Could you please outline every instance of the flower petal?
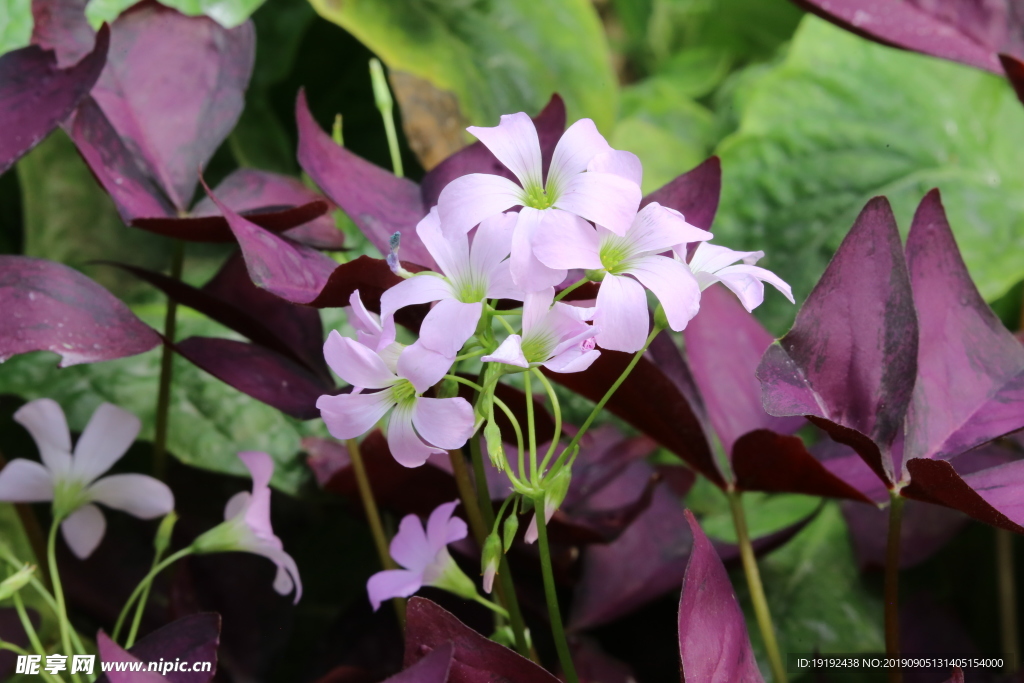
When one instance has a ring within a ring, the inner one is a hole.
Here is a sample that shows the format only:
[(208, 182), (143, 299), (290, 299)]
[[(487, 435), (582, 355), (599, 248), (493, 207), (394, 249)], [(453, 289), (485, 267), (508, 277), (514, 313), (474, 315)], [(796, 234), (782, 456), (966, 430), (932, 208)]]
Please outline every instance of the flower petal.
[(0, 501), (19, 503), (40, 502), (53, 500), (53, 481), (49, 470), (41, 464), (37, 462), (19, 458), (11, 461), (0, 471)]
[(316, 405), (321, 412), (321, 416), (332, 436), (338, 439), (348, 439), (358, 437), (368, 431), (396, 404), (389, 389), (374, 393), (346, 394), (335, 396), (320, 396)]
[(247, 491), (243, 491), (235, 494), (229, 499), (225, 507), (224, 516), (226, 521), (240, 515), (244, 515), (247, 510), (252, 499), (251, 493)]
[(329, 366), (345, 381), (353, 386), (368, 389), (379, 389), (387, 387), (395, 383), (397, 376), (390, 371), (381, 357), (373, 350), (347, 337), (343, 336), (333, 329), (324, 345), (324, 356)]
[(437, 301), (453, 297), (450, 283), (445, 278), (426, 272), (406, 279), (384, 292), (381, 298), (381, 311), (382, 319), (390, 316), (403, 307)]
[(609, 274), (602, 280), (598, 293), (595, 317), (595, 325), (598, 329), (596, 336), (597, 343), (603, 348), (631, 353), (638, 351), (644, 346), (649, 329), (649, 319), (646, 296), (643, 287), (633, 279)]
[(626, 236), (637, 250), (652, 253), (666, 252), (681, 245), (684, 255), (686, 243), (710, 240), (714, 235), (686, 222), (682, 214), (677, 211), (653, 202), (638, 212)]
[(763, 251), (745, 252), (735, 251), (723, 246), (702, 242), (698, 246), (689, 262), (690, 269), (696, 273), (702, 271), (713, 273), (740, 260), (747, 265), (752, 265), (765, 255)]
[(587, 370), (600, 356), (600, 351), (594, 349), (584, 350), (582, 344), (578, 344), (554, 356), (542, 365), (552, 371), (560, 373), (572, 373)]
[(385, 600), (397, 597), (409, 597), (418, 591), (422, 586), (422, 574), (406, 570), (385, 570), (372, 575), (367, 583), (367, 593), (375, 612)]
[(506, 178), (494, 175), (474, 173), (457, 178), (447, 185), (440, 193), (437, 206), (443, 232), (449, 235), (464, 234), (485, 219), (503, 212), (522, 203), (522, 189), (514, 182)]
[(248, 469), (253, 480), (251, 500), (245, 515), (245, 522), (258, 537), (269, 539), (274, 537), (270, 519), (270, 493), (269, 484), (273, 474), (274, 462), (268, 453), (257, 451), (244, 451), (237, 454)]
[(654, 293), (661, 303), (671, 328), (676, 331), (681, 331), (698, 312), (700, 301), (700, 287), (695, 277), (686, 265), (672, 258), (655, 255), (651, 255), (637, 260), (625, 271), (635, 276), (640, 282)]
[(274, 589), (278, 594), (286, 595), (294, 589), (295, 593), (293, 604), (297, 604), (302, 597), (302, 585), (297, 565), (293, 558), (279, 546), (268, 544), (254, 550), (253, 552), (273, 561), (277, 567), (277, 571), (273, 584)]
[(529, 368), (529, 363), (522, 350), (520, 335), (513, 334), (506, 338), (493, 353), (483, 356), (480, 361), (487, 362), (494, 362), (503, 363), (524, 368)]
[(522, 330), (524, 336), (529, 336), (531, 330), (545, 319), (551, 310), (552, 305), (554, 298), (554, 287), (550, 287), (527, 294), (523, 301)]
[(71, 551), (80, 559), (85, 559), (90, 556), (99, 544), (105, 532), (106, 526), (105, 518), (101, 510), (93, 504), (87, 504), (69, 515), (61, 524), (61, 530), (64, 538)]
[(412, 468), (422, 466), (433, 453), (444, 454), (444, 450), (428, 446), (416, 433), (413, 426), (413, 407), (399, 407), (393, 412), (389, 421), (387, 434), (389, 449), (398, 463), (405, 467)]
[(605, 227), (620, 236), (625, 234), (637, 212), (642, 196), (642, 192), (637, 184), (621, 176), (610, 173), (587, 172), (571, 178), (560, 192), (554, 206), (582, 217)]
[(586, 171), (589, 163), (597, 155), (611, 150), (610, 146), (600, 133), (591, 119), (580, 119), (567, 129), (560, 139), (555, 148), (547, 175), (546, 183), (548, 188), (558, 193), (562, 192), (571, 178)]
[(483, 220), (474, 234), (469, 258), (472, 272), (487, 278), (510, 253), (513, 235), (518, 219), (518, 214), (508, 212)]
[(27, 403), (14, 413), (14, 419), (29, 431), (38, 448), (42, 462), (54, 475), (61, 476), (71, 469), (71, 441), (70, 434), (63, 411), (56, 402), (48, 398), (40, 398)]
[(423, 344), (421, 339), (404, 349), (398, 357), (397, 366), (398, 374), (412, 383), (417, 393), (422, 393), (442, 380), (454, 363), (454, 357), (445, 355), (427, 348)]
[(437, 303), (424, 318), (420, 328), (420, 341), (425, 347), (453, 359), (465, 343), (475, 332), (482, 313), (483, 302), (464, 303), (453, 299), (446, 299)]
[(474, 426), (474, 416), (472, 407), (464, 398), (458, 397), (438, 399), (419, 397), (416, 402), (413, 414), (413, 423), (420, 436), (429, 444), (447, 450), (461, 448), (472, 434)]
[(414, 514), (408, 514), (401, 520), (398, 531), (389, 545), (389, 551), (393, 559), (406, 569), (413, 571), (420, 572), (435, 559), (436, 552), (430, 545), (422, 523), (419, 517)]
[(140, 474), (116, 474), (101, 478), (88, 487), (86, 494), (93, 502), (101, 503), (109, 507), (126, 512), (140, 519), (151, 519), (165, 515), (174, 510), (174, 496), (167, 485), (152, 477)]
[(764, 298), (764, 288), (762, 282), (768, 282), (781, 292), (791, 303), (795, 303), (790, 286), (769, 270), (750, 265), (736, 265), (723, 268), (714, 273), (714, 277), (736, 294), (740, 301), (749, 312), (761, 304)]
[(486, 290), (486, 298), (501, 299), (523, 300), (526, 293), (514, 283), (511, 273), (511, 261), (505, 261), (501, 263), (490, 273)]
[(518, 178), (524, 187), (531, 186), (540, 187), (542, 182), (542, 158), (539, 138), (534, 123), (527, 114), (521, 112), (501, 116), (499, 125), (495, 127), (468, 127), (467, 130), (484, 144), (492, 154)]
[(375, 339), (380, 336), (382, 329), (380, 318), (368, 310), (362, 302), (360, 293), (357, 288), (349, 297), (349, 302), (348, 319), (350, 323), (357, 331)]
[(636, 155), (630, 152), (613, 149), (596, 155), (587, 165), (587, 172), (600, 172), (616, 174), (640, 186), (642, 182), (642, 163)]
[(417, 234), (422, 241), (442, 272), (450, 279), (456, 278), (469, 266), (469, 241), (466, 233), (460, 232), (447, 233), (442, 231), (437, 207), (434, 207), (417, 225), (416, 230)]
[(564, 269), (553, 269), (538, 260), (534, 253), (536, 239), (544, 233), (539, 228), (546, 220), (559, 220), (559, 217), (551, 218), (557, 211), (552, 209), (541, 211), (527, 207), (521, 210), (514, 234), (511, 249), (510, 268), (513, 281), (522, 291), (529, 292), (555, 286), (564, 280), (568, 271)]
[(532, 242), (533, 253), (539, 261), (550, 268), (565, 269), (577, 268), (588, 269), (599, 269), (603, 267), (599, 254), (600, 240), (596, 230), (579, 217), (565, 211), (549, 210), (544, 212), (544, 218), (535, 232)]
[(73, 473), (88, 483), (107, 471), (113, 464), (119, 460), (134, 442), (141, 428), (141, 422), (137, 416), (110, 403), (103, 403), (95, 411), (75, 446), (72, 467)]
[(427, 541), (433, 555), (435, 556), (450, 543), (466, 538), (468, 534), (468, 528), (465, 521), (457, 517), (453, 517), (454, 510), (458, 506), (459, 500), (442, 504), (433, 510), (427, 521), (426, 530)]

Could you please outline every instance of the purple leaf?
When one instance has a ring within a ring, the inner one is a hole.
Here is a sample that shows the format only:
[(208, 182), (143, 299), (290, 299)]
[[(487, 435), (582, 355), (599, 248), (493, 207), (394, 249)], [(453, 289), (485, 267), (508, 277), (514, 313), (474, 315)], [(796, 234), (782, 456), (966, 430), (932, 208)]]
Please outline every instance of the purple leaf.
[(36, 145), (69, 115), (94, 86), (106, 62), (110, 40), (110, 29), (104, 29), (97, 36), (94, 49), (79, 62), (66, 69), (60, 69), (54, 53), (34, 45), (10, 52), (0, 57), (0, 131), (0, 174)]
[(951, 673), (951, 678), (944, 683), (965, 683), (965, 679), (964, 674), (962, 669), (958, 667), (954, 667)]
[[(606, 405), (609, 410), (678, 455), (695, 469), (721, 486), (725, 485), (706, 440), (702, 423), (692, 409), (682, 388), (654, 362), (644, 356)], [(592, 401), (598, 401), (620, 375), (631, 359), (631, 354), (605, 350), (587, 372), (566, 374), (546, 373), (553, 380)]]
[(727, 454), (733, 454), (733, 446), (740, 437), (755, 430), (768, 430), (781, 434), (791, 434), (806, 422), (800, 418), (777, 418), (766, 413), (761, 401), (761, 388), (755, 373), (765, 351), (775, 340), (751, 314), (747, 312), (732, 293), (722, 286), (712, 286), (702, 293), (700, 311), (684, 330), (686, 352), (695, 382), (699, 388), (712, 425)]
[(170, 683), (168, 679), (156, 672), (151, 672), (144, 669), (137, 671), (130, 670), (132, 665), (143, 664), (140, 659), (129, 653), (108, 637), (104, 632), (100, 631), (97, 635), (97, 645), (99, 652), (99, 658), (102, 663), (107, 664), (125, 663), (129, 665), (129, 670), (118, 670), (113, 668), (103, 676), (107, 683)]
[(45, 350), (61, 355), (60, 367), (109, 360), (138, 354), (152, 349), (160, 343), (160, 336), (141, 321), (119, 300), (86, 276), (62, 264), (29, 257), (0, 255), (0, 308), (4, 313), (0, 320), (0, 362), (21, 353)]
[(891, 446), (902, 428), (904, 414), (910, 401), (916, 372), (918, 329), (909, 277), (895, 220), (886, 198), (875, 198), (867, 204), (798, 314), (793, 328), (782, 340), (768, 348), (756, 373), (762, 384), (764, 408), (774, 416), (806, 415), (838, 441), (853, 446), (884, 481), (892, 482), (895, 478)]
[(662, 205), (676, 210), (683, 214), (689, 223), (705, 230), (710, 229), (717, 210), (721, 191), (721, 164), (718, 157), (712, 156), (693, 169), (671, 181), (661, 188), (643, 198), (641, 208), (651, 202), (657, 202)]
[[(323, 248), (325, 235), (323, 230), (314, 226), (313, 221), (321, 220), (330, 208), (330, 204), (321, 198), (311, 202), (290, 208), (279, 207), (263, 211), (244, 211), (240, 213), (253, 223), (273, 233), (283, 233), (301, 243), (313, 242), (312, 246)], [(157, 234), (190, 242), (211, 243), (225, 243), (234, 242), (235, 238), (223, 216), (149, 217), (132, 218), (129, 222), (132, 226)]]
[(32, 0), (31, 5), (33, 20), (33, 30), (31, 43), (56, 53), (58, 67), (63, 69), (78, 62), (94, 49), (96, 33), (89, 24), (84, 12), (88, 0)]
[(920, 329), (917, 379), (907, 417), (905, 459), (924, 457), (946, 459), (993, 439), (1024, 427), (1024, 348), (1003, 325), (979, 294), (961, 257), (944, 211), (938, 190), (932, 190), (922, 201), (915, 214), (906, 247), (906, 256), (911, 276)]
[(997, 73), (1001, 72), (997, 52), (1020, 53), (1023, 49), (1021, 17), (1014, 17), (1013, 4), (1002, 2), (992, 3), (960, 2), (956, 0), (795, 0), (798, 5), (852, 32), (885, 44), (959, 62)]
[[(258, 219), (259, 215), (284, 207), (297, 207), (317, 202), (326, 202), (320, 194), (308, 188), (295, 178), (260, 170), (243, 168), (233, 172), (214, 189), (218, 198), (237, 212), (244, 215), (263, 227), (269, 227)], [(331, 216), (323, 215), (288, 231), (285, 236), (313, 247), (324, 249), (340, 249), (343, 245), (343, 234), (336, 226)], [(221, 216), (213, 202), (205, 196), (193, 208), (191, 216)], [(324, 213), (333, 208), (331, 204), (327, 204)]]
[[(375, 312), (380, 312), (380, 297), (385, 291), (401, 281), (400, 277), (394, 274), (383, 259), (376, 259), (363, 255), (349, 262), (336, 267), (318, 296), (310, 305), (322, 308), (347, 307), (351, 293), (358, 289), (365, 306)], [(425, 307), (409, 307), (396, 314), (396, 321), (416, 331), (426, 312)]]
[(336, 388), (295, 361), (267, 348), (235, 340), (204, 337), (191, 337), (176, 344), (175, 349), (191, 362), (227, 384), (252, 397), (298, 419), (314, 419), (321, 415), (315, 404), (320, 395), (337, 393)]
[[(180, 659), (189, 662), (211, 662), (210, 672), (168, 672), (165, 676), (154, 679), (134, 678), (121, 678), (120, 683), (147, 683), (151, 680), (168, 681), (172, 683), (206, 683), (212, 679), (217, 667), (217, 651), (220, 639), (220, 616), (213, 613), (200, 613), (181, 618), (141, 638), (127, 653), (108, 638), (101, 630), (97, 639), (100, 646), (100, 657), (102, 661), (133, 661), (154, 662)], [(108, 679), (101, 675), (96, 683), (119, 683), (118, 679), (111, 675)], [(134, 659), (124, 658), (126, 654)]]
[(428, 213), (420, 197), (419, 187), (409, 179), (398, 178), (391, 173), (367, 161), (338, 145), (317, 124), (309, 110), (304, 92), (300, 90), (296, 104), (296, 117), (299, 134), (298, 160), (301, 166), (317, 184), (355, 223), (371, 242), (385, 255), (389, 252), (389, 239), (394, 232), (402, 232), (400, 259), (433, 269), (436, 265), (415, 232), (416, 224)]
[(592, 638), (578, 637), (571, 641), (572, 657), (580, 683), (635, 683), (637, 679), (629, 665), (612, 657), (601, 650), (597, 643)]
[(296, 303), (307, 304), (315, 301), (327, 284), (337, 265), (332, 259), (311, 248), (276, 235), (262, 228), (228, 208), (207, 188), (208, 194), (226, 219), (241, 248), (250, 278), (258, 286), (282, 298)]
[(1024, 494), (1024, 461), (1018, 461), (970, 475), (965, 478), (961, 477), (950, 462), (919, 458), (908, 460), (906, 466), (911, 478), (910, 484), (901, 490), (901, 494), (909, 498), (941, 505), (959, 510), (984, 523), (1024, 535), (1024, 507), (1020, 503)]
[(1005, 54), (1000, 54), (1000, 60), (1005, 71), (1007, 77), (1021, 102), (1024, 103), (1024, 61), (1015, 57)]
[[(963, 514), (945, 507), (909, 500), (905, 504), (900, 532), (900, 552), (899, 565), (901, 569), (911, 568), (930, 558), (951, 540), (966, 526), (968, 519)], [(875, 506), (848, 502), (841, 505), (860, 570), (885, 568), (888, 522), (889, 514), (887, 509), (881, 509)]]
[(381, 683), (446, 683), (453, 662), (454, 650), (454, 644), (448, 643), (439, 646), (407, 669), (387, 679)]
[(678, 618), (682, 681), (704, 683), (732, 683), (763, 682), (753, 654), (743, 615), (724, 567), (717, 553), (688, 509), (684, 514), (693, 537), (693, 543), (683, 582)]
[(511, 650), (492, 641), (466, 626), (454, 616), (434, 603), (421, 597), (412, 597), (407, 608), (405, 666), (409, 667), (433, 651), (450, 643), (454, 648), (454, 657), (450, 670), (449, 683), (497, 683), (501, 681), (515, 681), (519, 683), (556, 683), (557, 679), (542, 668)]
[(152, 178), (179, 211), (187, 210), (197, 185), (197, 170), (204, 166), (234, 126), (244, 106), (244, 93), (251, 75), (255, 56), (255, 32), (251, 21), (229, 31), (207, 17), (188, 17), (154, 2), (142, 2), (125, 12), (112, 24), (111, 57), (91, 94), (142, 169)]
[[(481, 173), (501, 176), (515, 181), (513, 174), (480, 142), (475, 142), (448, 157), (425, 175), (420, 186), (424, 213), (436, 204), (440, 193), (446, 185), (457, 178), (470, 173)], [(549, 102), (533, 121), (539, 137), (542, 155), (542, 168), (547, 169), (558, 141), (564, 132), (566, 124), (566, 112), (564, 102), (559, 95), (554, 94)]]

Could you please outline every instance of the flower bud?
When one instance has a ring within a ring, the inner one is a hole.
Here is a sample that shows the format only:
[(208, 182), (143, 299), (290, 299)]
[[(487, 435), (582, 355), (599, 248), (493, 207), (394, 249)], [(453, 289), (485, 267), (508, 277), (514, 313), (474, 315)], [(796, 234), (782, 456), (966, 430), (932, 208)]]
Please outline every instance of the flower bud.
[(661, 330), (668, 329), (670, 326), (664, 307), (659, 303), (655, 310), (654, 317), (654, 324), (657, 329)]
[(26, 564), (19, 570), (0, 582), (0, 601), (6, 600), (20, 591), (24, 586), (28, 584), (35, 570), (35, 566)]
[(177, 515), (173, 510), (162, 519), (153, 542), (157, 556), (162, 556), (169, 547), (173, 530), (178, 519)]
[(495, 468), (499, 471), (504, 471), (507, 465), (507, 461), (502, 442), (500, 429), (495, 422), (492, 420), (487, 422), (484, 431), (485, 442), (489, 458)]
[(503, 545), (505, 552), (508, 552), (519, 528), (519, 524), (518, 515), (512, 514), (506, 518), (503, 527)]
[(482, 562), (483, 588), (488, 594), (492, 592), (494, 578), (497, 573), (503, 553), (502, 543), (497, 533), (492, 533), (486, 538), (482, 553)]
[(441, 399), (452, 398), (458, 396), (458, 382), (449, 377), (443, 379), (437, 386), (436, 398)]

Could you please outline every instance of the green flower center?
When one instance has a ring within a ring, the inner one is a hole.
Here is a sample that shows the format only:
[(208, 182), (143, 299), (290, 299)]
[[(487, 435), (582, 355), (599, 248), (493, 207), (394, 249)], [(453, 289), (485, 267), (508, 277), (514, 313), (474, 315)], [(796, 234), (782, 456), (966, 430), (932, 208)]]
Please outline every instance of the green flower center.
[(540, 210), (550, 208), (558, 198), (558, 194), (555, 187), (549, 182), (549, 187), (546, 188), (540, 184), (531, 183), (524, 187), (522, 199), (524, 206)]
[(54, 515), (63, 519), (88, 502), (88, 498), (85, 494), (85, 486), (82, 482), (74, 480), (64, 480), (55, 482), (53, 505)]
[(416, 389), (410, 381), (403, 379), (391, 386), (392, 396), (399, 406), (406, 406), (412, 403), (416, 397)]
[(632, 245), (629, 244), (625, 238), (615, 236), (611, 236), (603, 240), (599, 250), (599, 256), (605, 271), (612, 274), (620, 274), (630, 266), (629, 262), (634, 255)]
[(522, 340), (521, 350), (529, 363), (538, 363), (547, 361), (555, 345), (555, 341), (550, 333), (540, 333), (538, 334), (532, 334)]
[(463, 303), (477, 303), (482, 301), (486, 298), (487, 284), (484, 278), (471, 274), (468, 277), (460, 278), (456, 285), (455, 290), (456, 298)]

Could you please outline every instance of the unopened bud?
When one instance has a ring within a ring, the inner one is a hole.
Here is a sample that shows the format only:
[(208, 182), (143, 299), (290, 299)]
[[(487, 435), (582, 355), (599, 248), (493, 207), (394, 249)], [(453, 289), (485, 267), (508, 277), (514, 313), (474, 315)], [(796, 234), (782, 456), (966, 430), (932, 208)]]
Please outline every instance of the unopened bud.
[(519, 528), (519, 523), (518, 516), (513, 514), (506, 518), (503, 527), (503, 545), (505, 552), (508, 552)]
[(386, 257), (386, 262), (392, 272), (397, 275), (404, 278), (412, 277), (414, 274), (408, 271), (401, 266), (398, 253), (400, 247), (401, 237), (400, 231), (396, 231), (389, 239), (389, 252)]
[(662, 330), (670, 328), (670, 324), (667, 317), (664, 307), (659, 303), (655, 310), (654, 317), (654, 324), (657, 329)]
[(174, 511), (170, 511), (162, 520), (158, 528), (154, 541), (154, 546), (158, 556), (162, 556), (169, 547), (174, 527), (178, 519), (177, 515)]
[(503, 554), (503, 550), (501, 540), (497, 534), (493, 532), (486, 537), (482, 553), (482, 563), (483, 585), (484, 590), (488, 594), (492, 592), (494, 578), (497, 573)]
[(5, 579), (0, 584), (0, 601), (6, 600), (20, 591), (23, 587), (29, 583), (35, 570), (35, 566), (26, 564), (19, 570)]
[(491, 420), (486, 423), (484, 430), (485, 442), (489, 458), (493, 466), (499, 471), (504, 471), (507, 465), (507, 461), (502, 442), (500, 429), (495, 421)]
[(437, 399), (451, 398), (457, 396), (459, 386), (457, 381), (449, 377), (445, 377), (437, 386)]

